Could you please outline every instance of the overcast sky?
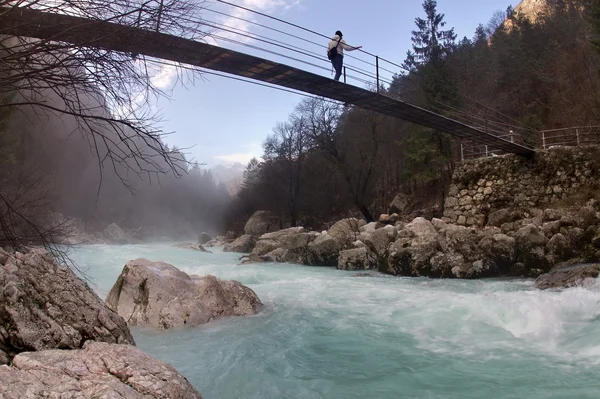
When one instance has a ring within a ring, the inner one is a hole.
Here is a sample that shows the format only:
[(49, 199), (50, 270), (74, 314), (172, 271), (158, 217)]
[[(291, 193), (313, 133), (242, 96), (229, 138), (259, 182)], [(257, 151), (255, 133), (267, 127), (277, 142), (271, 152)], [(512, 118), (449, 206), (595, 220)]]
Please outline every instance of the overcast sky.
[[(185, 87), (175, 83), (175, 74), (167, 67), (155, 81), (162, 87), (172, 91), (172, 100), (159, 100), (156, 106), (164, 118), (163, 128), (174, 133), (166, 139), (169, 144), (185, 148), (193, 159), (208, 166), (237, 162), (246, 163), (253, 157), (262, 155), (261, 144), (277, 122), (284, 121), (302, 98), (298, 95), (215, 76), (205, 75), (203, 79)], [(411, 45), (411, 31), (415, 29), (414, 18), (423, 16), (422, 0), (350, 0), (346, 1), (322, 0), (227, 0), (233, 3), (248, 7), (327, 35), (332, 35), (340, 29), (349, 45), (362, 45), (364, 50), (401, 65)], [(445, 15), (447, 26), (454, 27), (458, 37), (472, 37), (478, 24), (486, 24), (495, 12), (516, 5), (520, 1), (510, 0), (438, 0), (438, 10)], [(294, 47), (325, 55), (325, 50), (312, 44), (206, 10), (202, 16), (208, 23), (215, 22), (242, 29), (287, 43)], [(207, 1), (206, 5), (210, 9), (253, 21), (326, 45), (327, 39), (285, 25), (214, 1)], [(325, 62), (306, 56), (294, 55), (318, 66), (311, 66), (217, 38), (218, 45), (302, 68), (331, 77), (331, 67)], [(270, 47), (237, 35), (212, 29), (213, 33), (220, 36), (292, 55), (290, 51)], [(372, 69), (367, 63), (346, 57), (345, 63), (369, 70)], [(368, 55), (352, 52), (364, 61), (373, 62)], [(382, 63), (384, 67), (395, 73), (398, 68)], [(363, 87), (359, 81), (353, 83)]]

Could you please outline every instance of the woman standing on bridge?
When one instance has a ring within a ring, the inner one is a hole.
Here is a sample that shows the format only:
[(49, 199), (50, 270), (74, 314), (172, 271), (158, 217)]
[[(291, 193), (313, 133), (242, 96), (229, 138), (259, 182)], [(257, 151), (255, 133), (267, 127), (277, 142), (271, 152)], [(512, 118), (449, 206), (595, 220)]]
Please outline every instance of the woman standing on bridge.
[(329, 43), (327, 55), (330, 60), (336, 72), (334, 79), (338, 82), (342, 73), (343, 63), (343, 50), (352, 51), (362, 48), (362, 46), (354, 47), (347, 45), (345, 41), (341, 38), (343, 37), (342, 32), (338, 30), (335, 35)]

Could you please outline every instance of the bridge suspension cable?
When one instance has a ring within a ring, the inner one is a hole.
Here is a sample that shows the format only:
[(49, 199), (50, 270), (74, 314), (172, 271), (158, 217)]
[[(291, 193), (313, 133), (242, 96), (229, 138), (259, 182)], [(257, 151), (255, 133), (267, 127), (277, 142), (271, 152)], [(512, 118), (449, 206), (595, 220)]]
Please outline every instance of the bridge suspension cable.
[[(261, 51), (323, 70), (331, 70), (330, 62), (325, 56), (325, 51), (321, 54), (273, 38), (221, 23), (204, 19), (195, 19), (183, 17), (179, 17), (180, 21), (215, 29), (226, 32), (233, 35), (238, 35), (243, 38), (253, 40), (307, 57), (318, 60), (324, 63), (328, 67), (323, 67), (299, 58), (284, 54), (256, 45), (251, 45), (244, 41), (216, 34), (212, 32), (202, 31), (201, 33), (210, 37), (234, 44)], [(348, 63), (345, 65), (346, 70), (370, 79), (370, 81), (351, 74), (346, 74), (346, 78), (367, 85), (372, 85), (377, 78), (376, 73), (368, 71), (364, 69)], [(261, 24), (218, 11), (212, 10), (223, 16), (234, 18), (285, 34), (289, 35), (295, 38), (300, 38), (299, 36), (288, 34), (286, 32)], [(379, 76), (380, 83), (389, 85), (393, 82), (385, 77)], [(322, 44), (306, 40), (322, 48), (328, 48)], [(114, 3), (126, 8), (127, 4), (120, 2)], [(374, 66), (366, 61), (356, 58), (357, 59)], [(205, 7), (204, 10), (211, 10)]]
[[(223, 23), (195, 17), (178, 16), (182, 22), (214, 29), (225, 33), (225, 35), (202, 31), (198, 31), (216, 39), (236, 45), (267, 53), (305, 65), (323, 71), (330, 71), (330, 62), (325, 56), (325, 51), (321, 54), (303, 47), (272, 37), (256, 33)], [(467, 96), (456, 89), (452, 89), (454, 93), (471, 103), (484, 108), (484, 115), (481, 115), (478, 109), (470, 112), (439, 102), (433, 108), (460, 121), (467, 121), (471, 124), (483, 126), (489, 131), (498, 134), (503, 134), (513, 126), (530, 133), (535, 131), (521, 122), (500, 113), (482, 103)], [(347, 62), (344, 69), (351, 74), (344, 73), (346, 78), (371, 87), (376, 82), (378, 92), (380, 85), (391, 85), (394, 81), (378, 74), (382, 70), (395, 75), (396, 73), (379, 65), (378, 61), (386, 62), (406, 72), (407, 68), (363, 50), (359, 51), (375, 58), (378, 62), (373, 63), (348, 54), (346, 57), (376, 68), (374, 73)], [(323, 44), (255, 21), (202, 6), (203, 10), (259, 27), (316, 46), (323, 50), (327, 47)], [(299, 25), (244, 6), (238, 5), (225, 0), (216, 0), (220, 3), (279, 22), (329, 40), (331, 37)], [(132, 4), (122, 0), (113, 3), (124, 8), (124, 15), (142, 14), (148, 2), (142, 4), (136, 9), (132, 9)], [(274, 46), (278, 51), (265, 47)], [(147, 22), (152, 23), (154, 14)], [(248, 43), (248, 39), (259, 43)], [(156, 21), (158, 31), (160, 22)], [(296, 55), (291, 55), (283, 52), (289, 52)], [(385, 95), (393, 95), (391, 92)], [(238, 40), (235, 36), (243, 39)]]
[[(288, 25), (305, 31), (324, 38), (330, 40), (331, 36), (326, 35), (304, 27), (267, 14), (259, 11), (255, 10), (223, 0), (215, 0), (224, 4), (256, 14)], [(406, 70), (404, 67), (388, 60), (377, 56), (366, 51), (361, 49), (357, 50), (373, 57), (377, 57), (381, 60), (400, 68)]]
[(191, 67), (183, 64), (163, 61), (155, 58), (150, 58), (147, 62), (164, 66), (168, 66), (193, 72), (200, 71), (204, 74), (211, 75), (228, 79), (252, 84), (254, 85), (289, 93), (309, 98), (318, 99), (322, 101), (336, 105), (340, 102), (329, 99), (312, 95), (302, 92), (258, 81), (217, 72), (208, 70), (205, 68), (195, 67)]
[[(241, 9), (246, 11), (293, 27), (323, 38), (330, 40), (331, 37), (300, 25), (267, 14), (259, 11), (224, 0), (215, 0), (219, 2), (235, 8)], [(462, 93), (456, 89), (452, 89), (453, 92), (462, 98), (482, 107), (496, 115), (503, 117), (512, 121), (512, 123), (507, 123), (506, 126), (518, 127), (526, 131), (538, 134), (536, 130), (515, 119), (500, 112)], [(407, 68), (402, 65), (393, 62), (361, 49), (359, 51), (370, 56), (375, 57), (379, 60), (399, 68), (404, 71), (410, 72)], [(297, 38), (310, 43), (321, 46), (320, 44), (280, 30), (276, 30), (280, 33)], [(269, 29), (274, 30), (276, 29), (248, 20), (244, 20), (245, 22), (258, 25)], [(363, 60), (359, 58), (348, 55), (348, 57), (356, 59), (366, 63), (372, 66), (377, 66), (372, 63)], [(378, 70), (383, 70), (393, 74), (395, 73), (383, 67), (379, 66)], [(500, 117), (494, 116), (488, 117), (497, 121), (501, 121)], [(220, 13), (227, 15), (232, 18), (238, 19), (238, 17), (224, 13)], [(388, 79), (384, 83), (391, 84)], [(212, 9), (207, 9), (212, 12)]]

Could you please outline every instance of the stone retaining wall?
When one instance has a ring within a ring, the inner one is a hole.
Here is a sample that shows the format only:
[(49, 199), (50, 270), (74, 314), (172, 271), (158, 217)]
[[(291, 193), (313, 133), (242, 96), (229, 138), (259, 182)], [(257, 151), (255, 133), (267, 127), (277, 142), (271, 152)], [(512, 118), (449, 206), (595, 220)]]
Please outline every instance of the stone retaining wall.
[(600, 146), (559, 148), (537, 152), (531, 160), (513, 155), (486, 158), (466, 161), (455, 170), (453, 181), (446, 199), (444, 209), (444, 221), (467, 226), (483, 226), (487, 224), (487, 216), (496, 211), (507, 208), (521, 209), (525, 212), (532, 209), (545, 208), (554, 203), (582, 201), (594, 197), (600, 186)]

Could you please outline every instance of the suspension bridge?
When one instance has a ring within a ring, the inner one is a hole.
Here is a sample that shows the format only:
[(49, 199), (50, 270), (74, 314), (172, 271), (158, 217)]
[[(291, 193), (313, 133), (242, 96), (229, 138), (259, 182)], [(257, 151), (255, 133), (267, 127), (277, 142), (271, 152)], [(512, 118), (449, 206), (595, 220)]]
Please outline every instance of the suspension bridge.
[[(16, 36), (68, 43), (74, 46), (89, 47), (141, 55), (220, 72), (278, 87), (346, 103), (450, 134), (456, 137), (494, 149), (523, 156), (531, 156), (535, 151), (523, 141), (523, 135), (516, 132), (517, 128), (512, 121), (502, 123), (495, 119), (489, 119), (485, 108), (486, 117), (472, 115), (460, 110), (454, 110), (456, 117), (450, 117), (403, 101), (379, 90), (381, 84), (379, 58), (375, 58), (376, 71), (374, 85), (377, 89), (371, 90), (335, 80), (303, 69), (200, 41), (160, 32), (158, 28), (154, 30), (141, 27), (125, 25), (105, 20), (100, 20), (22, 7), (0, 7), (0, 35)], [(223, 25), (209, 24), (213, 27), (243, 35), (249, 36), (239, 29), (234, 30)], [(351, 67), (351, 71), (364, 74), (364, 70)], [(251, 35), (253, 39), (266, 41), (257, 35)]]

